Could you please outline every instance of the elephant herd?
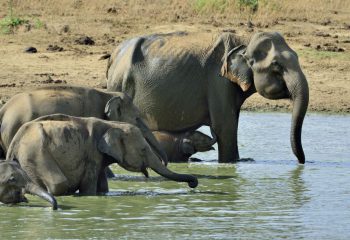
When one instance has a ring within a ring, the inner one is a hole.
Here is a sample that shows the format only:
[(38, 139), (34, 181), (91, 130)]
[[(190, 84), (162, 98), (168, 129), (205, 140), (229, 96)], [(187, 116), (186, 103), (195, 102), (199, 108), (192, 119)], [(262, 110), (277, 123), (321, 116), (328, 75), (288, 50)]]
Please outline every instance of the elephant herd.
[[(302, 124), (308, 105), (309, 94), (307, 81), (300, 67), (297, 55), (288, 45), (279, 33), (256, 33), (247, 44), (232, 33), (224, 33), (210, 43), (201, 40), (200, 36), (193, 33), (178, 32), (167, 34), (157, 34), (133, 38), (123, 42), (113, 51), (109, 59), (107, 69), (107, 91), (75, 86), (62, 86), (44, 87), (15, 95), (0, 109), (0, 154), (5, 160), (0, 161), (0, 201), (4, 203), (17, 203), (27, 201), (24, 194), (29, 193), (40, 197), (51, 203), (53, 209), (57, 209), (56, 196), (72, 194), (78, 191), (80, 195), (94, 195), (108, 192), (108, 165), (115, 163), (129, 171), (140, 172), (148, 177), (147, 167), (170, 180), (188, 183), (189, 187), (194, 188), (199, 184), (195, 176), (173, 172), (166, 167), (168, 162), (186, 162), (192, 154), (211, 150), (214, 143), (218, 143), (219, 163), (237, 162), (239, 158), (237, 143), (237, 132), (240, 109), (245, 100), (255, 92), (269, 99), (291, 99), (293, 103), (293, 111), (291, 129), (291, 141), (292, 149), (300, 164), (306, 162), (301, 141)], [(202, 125), (210, 126), (213, 138), (195, 130)]]

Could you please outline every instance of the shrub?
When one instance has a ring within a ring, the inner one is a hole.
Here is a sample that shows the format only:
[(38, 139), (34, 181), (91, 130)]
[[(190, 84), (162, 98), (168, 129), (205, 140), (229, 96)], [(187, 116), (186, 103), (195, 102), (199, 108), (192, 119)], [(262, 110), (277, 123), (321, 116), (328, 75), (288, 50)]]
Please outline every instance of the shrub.
[(0, 28), (2, 33), (13, 33), (14, 28), (15, 28), (20, 25), (28, 23), (29, 21), (25, 19), (17, 17), (14, 16), (13, 11), (13, 0), (9, 0), (8, 3), (9, 7), (8, 14), (7, 16), (0, 20)]

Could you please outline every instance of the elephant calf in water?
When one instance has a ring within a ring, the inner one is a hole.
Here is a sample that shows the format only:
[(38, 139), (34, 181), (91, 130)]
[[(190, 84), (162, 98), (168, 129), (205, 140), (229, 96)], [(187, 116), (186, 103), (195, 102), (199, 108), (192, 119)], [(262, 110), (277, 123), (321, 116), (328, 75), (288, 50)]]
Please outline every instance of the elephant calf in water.
[(203, 152), (215, 149), (211, 146), (217, 142), (215, 136), (212, 138), (198, 131), (191, 132), (181, 133), (176, 134), (163, 131), (152, 131), (153, 134), (163, 149), (166, 153), (168, 157), (168, 162), (187, 162), (190, 156), (198, 152)]
[(58, 209), (55, 198), (51, 195), (62, 195), (73, 194), (78, 190), (81, 195), (93, 195), (108, 192), (108, 183), (104, 169), (110, 164), (117, 163), (128, 171), (142, 172), (148, 178), (147, 168), (150, 168), (159, 174), (174, 181), (188, 182), (189, 187), (194, 188), (199, 184), (196, 177), (190, 175), (174, 173), (165, 167), (159, 157), (153, 152), (153, 148), (148, 144), (141, 132), (136, 126), (126, 123), (106, 121), (95, 118), (80, 118), (59, 114), (55, 114), (42, 117), (23, 125), (17, 132), (10, 145), (5, 161), (0, 163), (0, 201), (6, 203), (16, 203), (26, 201), (23, 194), (27, 192), (41, 197), (51, 203), (54, 209)]

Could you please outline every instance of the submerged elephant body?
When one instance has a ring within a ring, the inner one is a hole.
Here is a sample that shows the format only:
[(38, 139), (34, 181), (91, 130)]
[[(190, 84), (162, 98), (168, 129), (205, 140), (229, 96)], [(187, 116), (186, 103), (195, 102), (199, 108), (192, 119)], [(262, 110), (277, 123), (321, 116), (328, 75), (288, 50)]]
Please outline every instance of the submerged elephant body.
[[(301, 128), (307, 107), (308, 93), (307, 82), (300, 68), (297, 57), (287, 57), (297, 55), (288, 46), (281, 35), (273, 33), (257, 33), (247, 45), (233, 34), (226, 33), (219, 36), (212, 42), (204, 41), (201, 34), (173, 33), (169, 34), (158, 34), (133, 38), (122, 43), (115, 49), (110, 58), (107, 69), (107, 90), (112, 91), (121, 91), (129, 94), (147, 122), (151, 130), (166, 131), (172, 133), (183, 133), (193, 130), (203, 125), (209, 125), (217, 137), (219, 156), (219, 162), (230, 162), (239, 160), (237, 141), (237, 132), (240, 109), (244, 101), (256, 91), (266, 98), (274, 99), (291, 98), (294, 102), (294, 110), (291, 137), (293, 149), (300, 163), (305, 162), (301, 142)], [(302, 97), (302, 101), (294, 101)]]
[(154, 131), (152, 132), (159, 143), (167, 155), (169, 162), (186, 162), (189, 160), (190, 156), (198, 152), (203, 152), (215, 149), (212, 146), (216, 141), (215, 137), (211, 138), (208, 136), (198, 131), (191, 132), (187, 132), (182, 134), (177, 134), (159, 131)]
[(0, 140), (0, 144), (4, 154), (6, 153), (11, 141), (19, 128), (25, 123), (42, 116), (58, 113), (80, 117), (93, 117), (115, 121), (121, 121), (130, 123), (135, 125), (141, 129), (148, 142), (152, 145), (160, 156), (166, 161), (166, 156), (159, 146), (157, 142), (149, 129), (142, 119), (139, 110), (133, 105), (132, 101), (126, 94), (118, 92), (109, 93), (96, 90), (91, 88), (72, 86), (56, 86), (54, 87), (47, 87), (41, 88), (28, 92), (18, 94), (11, 98), (0, 110), (0, 123), (1, 127)]
[(133, 125), (125, 123), (106, 121), (95, 118), (79, 118), (58, 114), (38, 118), (23, 125), (15, 135), (7, 153), (6, 162), (1, 163), (0, 168), (0, 201), (15, 195), (11, 202), (20, 202), (23, 196), (11, 192), (20, 192), (23, 184), (10, 191), (5, 187), (9, 187), (8, 180), (2, 178), (14, 175), (3, 169), (9, 164), (15, 161), (19, 163), (18, 169), (22, 169), (25, 173), (25, 179), (42, 192), (48, 192), (54, 195), (61, 195), (72, 194), (78, 190), (81, 195), (95, 195), (99, 192), (103, 193), (108, 192), (108, 185), (104, 169), (110, 164), (115, 163), (130, 171), (141, 172), (148, 176), (147, 168), (151, 168), (159, 174), (172, 180), (188, 182), (190, 187), (197, 187), (197, 180), (194, 176), (173, 173), (164, 166), (160, 158), (154, 154), (153, 149), (147, 142), (139, 129)]

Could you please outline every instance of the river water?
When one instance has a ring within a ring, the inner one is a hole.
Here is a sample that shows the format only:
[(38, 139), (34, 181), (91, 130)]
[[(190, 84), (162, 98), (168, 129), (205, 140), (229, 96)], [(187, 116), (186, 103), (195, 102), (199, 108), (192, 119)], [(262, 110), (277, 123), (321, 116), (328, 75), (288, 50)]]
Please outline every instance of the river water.
[(7, 239), (128, 239), (286, 239), (350, 239), (350, 116), (310, 114), (306, 116), (303, 132), (303, 142), (307, 163), (303, 166), (298, 164), (291, 150), (289, 140), (290, 114), (262, 113), (242, 113), (240, 118), (239, 137), (239, 146), (241, 157), (254, 159), (255, 161), (232, 164), (218, 164), (216, 150), (195, 155), (205, 161), (199, 163), (169, 164), (172, 170), (197, 175), (200, 185), (194, 190), (188, 189), (187, 184), (168, 181), (152, 173), (150, 179), (146, 180), (142, 175), (127, 172), (113, 165), (114, 172), (118, 174), (115, 179), (109, 182), (111, 191), (108, 196), (90, 197), (78, 197), (74, 196), (58, 197), (59, 211), (52, 211), (47, 203), (35, 197), (29, 196), (29, 203), (16, 206), (0, 205), (0, 239)]

